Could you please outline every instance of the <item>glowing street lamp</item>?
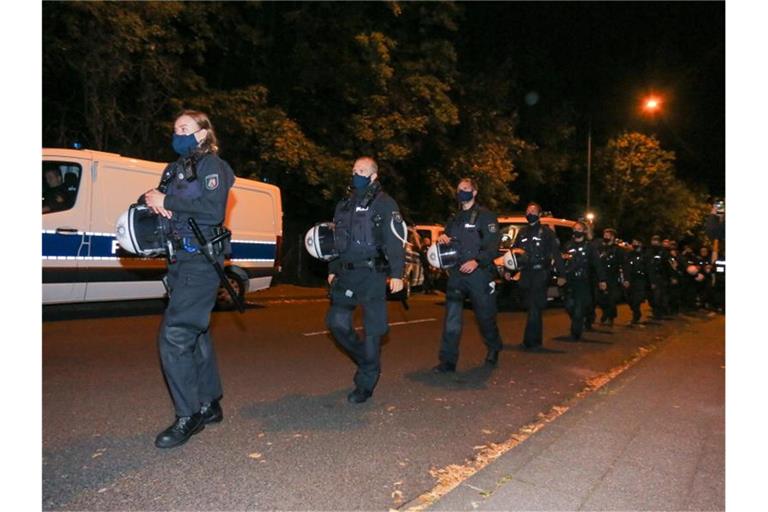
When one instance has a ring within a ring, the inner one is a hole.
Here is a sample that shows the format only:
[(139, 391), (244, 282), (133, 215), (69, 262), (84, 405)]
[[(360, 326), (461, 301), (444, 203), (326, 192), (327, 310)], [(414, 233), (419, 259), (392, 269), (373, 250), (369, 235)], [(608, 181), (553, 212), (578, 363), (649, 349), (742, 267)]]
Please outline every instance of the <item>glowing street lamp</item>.
[(659, 97), (652, 95), (643, 100), (643, 110), (649, 114), (653, 114), (657, 112), (661, 109), (662, 101)]

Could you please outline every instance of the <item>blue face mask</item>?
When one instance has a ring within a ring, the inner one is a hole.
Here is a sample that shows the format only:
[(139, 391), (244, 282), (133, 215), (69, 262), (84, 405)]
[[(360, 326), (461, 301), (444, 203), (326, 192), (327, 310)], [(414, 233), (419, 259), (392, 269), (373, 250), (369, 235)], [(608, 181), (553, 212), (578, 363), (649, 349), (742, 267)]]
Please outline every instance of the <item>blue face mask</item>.
[(457, 198), (459, 202), (467, 202), (473, 199), (473, 191), (458, 190), (457, 194)]
[(526, 219), (531, 226), (539, 221), (539, 215), (528, 213), (530, 214), (526, 214)]
[(194, 135), (195, 131), (193, 134), (183, 135), (175, 134), (173, 135), (172, 146), (175, 152), (181, 156), (188, 156), (198, 146), (198, 142)]
[(370, 177), (367, 177), (356, 174), (353, 174), (352, 179), (352, 187), (356, 190), (363, 190), (367, 188), (370, 183)]

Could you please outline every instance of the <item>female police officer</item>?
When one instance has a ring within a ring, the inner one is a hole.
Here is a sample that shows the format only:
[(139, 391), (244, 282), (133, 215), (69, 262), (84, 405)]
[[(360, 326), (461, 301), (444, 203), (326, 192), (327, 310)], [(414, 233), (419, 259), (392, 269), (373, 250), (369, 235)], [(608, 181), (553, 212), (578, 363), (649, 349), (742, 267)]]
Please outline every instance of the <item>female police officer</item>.
[[(223, 416), (219, 401), (222, 391), (216, 359), (209, 332), (210, 313), (214, 305), (220, 280), (213, 266), (205, 259), (187, 221), (193, 217), (208, 240), (212, 238), (224, 220), (229, 190), (234, 182), (234, 174), (230, 166), (218, 156), (217, 140), (212, 126), (206, 114), (196, 111), (183, 111), (174, 123), (173, 148), (181, 157), (165, 169), (163, 183), (168, 183), (166, 193), (154, 188), (144, 195), (145, 203), (156, 213), (171, 220), (177, 261), (169, 264), (167, 279), (170, 298), (160, 330), (158, 342), (163, 371), (174, 403), (176, 418), (173, 424), (157, 436), (154, 444), (159, 448), (171, 448), (182, 444), (209, 423), (222, 421)], [(224, 258), (223, 247), (219, 247), (213, 252), (221, 265)]]

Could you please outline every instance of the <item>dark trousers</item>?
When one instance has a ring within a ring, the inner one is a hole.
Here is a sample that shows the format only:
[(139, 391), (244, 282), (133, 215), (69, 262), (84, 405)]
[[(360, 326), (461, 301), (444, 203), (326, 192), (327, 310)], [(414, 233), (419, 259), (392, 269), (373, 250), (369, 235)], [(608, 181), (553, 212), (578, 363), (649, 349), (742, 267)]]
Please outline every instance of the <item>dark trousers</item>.
[(668, 304), (669, 307), (668, 312), (673, 315), (679, 314), (682, 300), (682, 292), (680, 284), (680, 278), (674, 278), (677, 282), (673, 284), (671, 282), (668, 289), (668, 295), (669, 299)]
[(649, 302), (652, 308), (653, 317), (659, 319), (668, 313), (668, 290), (667, 285), (663, 280), (651, 281), (651, 287), (649, 297)]
[(177, 263), (168, 265), (167, 281), (170, 292), (170, 299), (162, 322), (158, 339), (158, 345), (164, 376), (174, 403), (176, 415), (182, 417), (199, 412), (202, 404), (219, 398), (223, 395), (216, 357), (209, 331), (210, 314), (215, 302), (220, 280), (215, 270), (202, 255), (179, 252), (177, 256)]
[(524, 301), (528, 312), (523, 339), (523, 344), (528, 347), (534, 347), (541, 346), (543, 342), (543, 328), (542, 313), (547, 305), (547, 292), (550, 280), (550, 273), (549, 269), (543, 269), (539, 270), (522, 270), (519, 285), (524, 297)]
[(569, 279), (565, 292), (566, 296), (565, 301), (565, 307), (571, 319), (571, 336), (577, 339), (580, 338), (585, 325), (585, 321), (589, 322), (589, 314), (594, 311), (592, 304), (592, 286), (589, 280), (585, 279)]
[(602, 310), (602, 321), (611, 320), (617, 318), (617, 303), (620, 301), (622, 294), (621, 284), (618, 282), (618, 278), (610, 278), (607, 282), (607, 288), (605, 291), (597, 289), (597, 295), (598, 303)]
[(479, 268), (469, 274), (464, 274), (452, 269), (447, 284), (446, 293), (444, 327), (439, 354), (439, 361), (456, 364), (459, 356), (459, 343), (461, 335), (463, 322), (463, 306), (465, 297), (469, 297), (471, 301), (483, 340), (488, 350), (501, 351), (502, 344), (496, 320), (497, 310), (495, 288), (495, 283), (489, 271)]
[(632, 322), (635, 323), (639, 321), (641, 317), (641, 311), (640, 307), (646, 297), (646, 289), (647, 283), (645, 279), (639, 278), (635, 278), (630, 281), (630, 285), (626, 292), (626, 300), (632, 311), (633, 315)]
[[(343, 347), (356, 363), (357, 369), (353, 381), (357, 387), (372, 393), (380, 376), (380, 339), (388, 331), (386, 297), (386, 274), (365, 268), (341, 271), (332, 283), (330, 292), (331, 306), (326, 317), (326, 323), (338, 343)], [(353, 312), (358, 305), (362, 306), (365, 335), (362, 339), (353, 328)]]

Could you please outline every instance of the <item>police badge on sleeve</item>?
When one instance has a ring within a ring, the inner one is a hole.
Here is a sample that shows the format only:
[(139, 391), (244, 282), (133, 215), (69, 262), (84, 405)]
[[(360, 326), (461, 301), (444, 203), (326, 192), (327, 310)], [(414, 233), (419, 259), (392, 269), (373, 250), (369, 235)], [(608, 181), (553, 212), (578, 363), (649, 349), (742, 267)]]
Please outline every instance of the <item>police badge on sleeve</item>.
[(492, 224), (488, 224), (488, 230), (490, 233), (494, 233), (497, 231), (498, 227), (499, 226), (495, 223), (490, 223)]
[(207, 190), (212, 191), (217, 189), (219, 185), (219, 178), (218, 174), (207, 175), (204, 179), (205, 187)]

